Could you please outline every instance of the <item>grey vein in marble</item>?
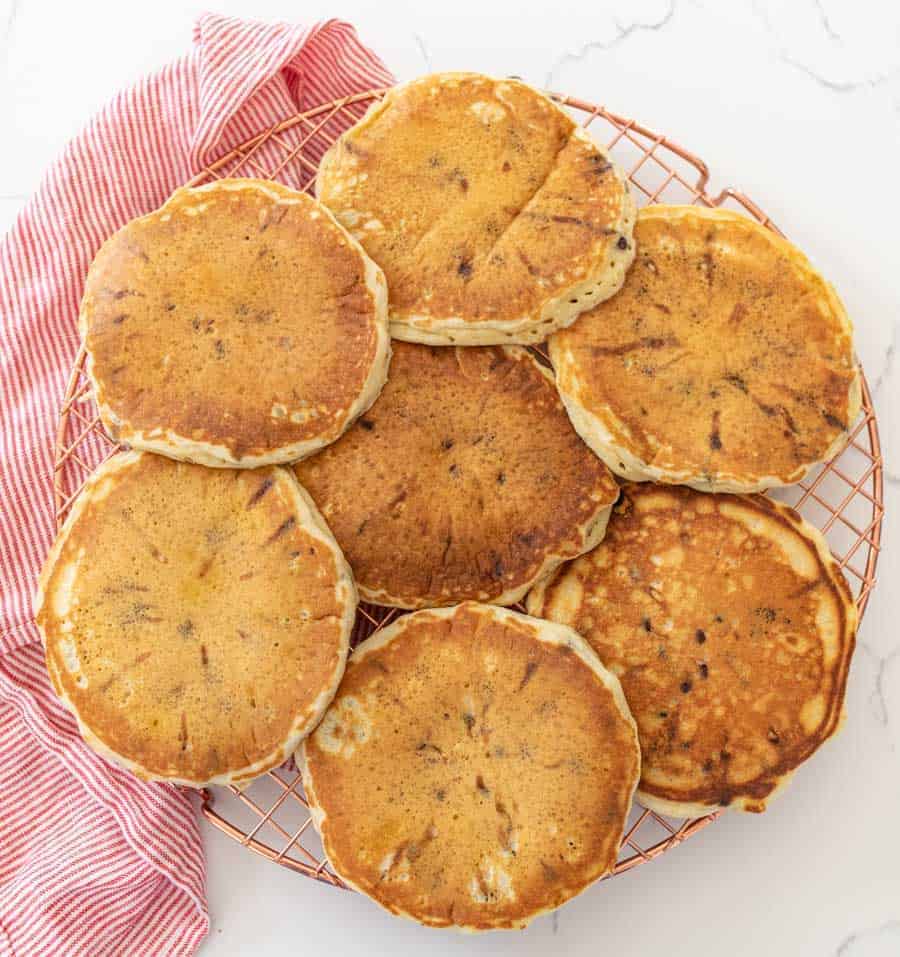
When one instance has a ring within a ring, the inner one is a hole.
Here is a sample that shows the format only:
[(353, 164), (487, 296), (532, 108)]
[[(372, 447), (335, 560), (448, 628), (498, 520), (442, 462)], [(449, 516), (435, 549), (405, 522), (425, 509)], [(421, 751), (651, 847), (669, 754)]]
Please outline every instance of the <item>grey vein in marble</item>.
[(7, 59), (10, 47), (10, 43), (19, 9), (19, 0), (10, 0), (10, 4), (6, 20), (2, 41), (2, 58), (4, 61)]
[(624, 26), (617, 18), (613, 21), (616, 32), (612, 39), (599, 41), (591, 41), (583, 45), (575, 52), (571, 51), (564, 54), (552, 63), (546, 75), (544, 87), (550, 89), (554, 80), (554, 76), (566, 63), (579, 61), (583, 60), (588, 53), (598, 50), (608, 50), (618, 45), (634, 33), (641, 32), (655, 32), (665, 27), (673, 18), (676, 7), (675, 0), (670, 0), (668, 8), (664, 15), (657, 21), (653, 22), (634, 21)]
[[(874, 89), (893, 79), (900, 74), (900, 63), (886, 70), (858, 80), (835, 80), (822, 74), (809, 65), (789, 54), (781, 43), (778, 35), (767, 13), (758, 0), (753, 0), (749, 6), (766, 31), (778, 44), (776, 56), (779, 61), (803, 73), (819, 85), (832, 92), (849, 93), (865, 88)], [(816, 6), (822, 26), (831, 39), (840, 39), (833, 31), (821, 4), (817, 1)]]
[[(888, 671), (894, 661), (900, 657), (900, 647), (895, 647), (885, 655), (878, 654), (870, 644), (857, 640), (857, 647), (871, 657), (876, 664), (876, 671), (874, 687), (869, 696), (869, 702), (873, 715), (880, 725), (886, 728), (890, 728), (891, 718), (885, 694), (885, 679)], [(891, 750), (895, 750), (894, 743), (890, 743)]]
[(434, 72), (430, 53), (421, 34), (414, 32), (413, 36), (428, 73)]
[(833, 40), (840, 41), (841, 37), (833, 28), (824, 6), (823, 0), (813, 0), (819, 16), (820, 21), (828, 37)]
[(794, 58), (782, 49), (778, 53), (778, 60), (802, 72), (812, 79), (819, 85), (831, 91), (841, 93), (848, 93), (865, 88), (876, 88), (900, 74), (900, 66), (893, 67), (887, 72), (879, 73), (863, 79), (842, 81), (834, 80), (821, 74), (806, 64)]
[(835, 953), (835, 957), (852, 957), (859, 952), (859, 944), (864, 940), (878, 936), (889, 937), (896, 937), (898, 941), (898, 947), (900, 947), (900, 920), (890, 920), (880, 926), (849, 934), (839, 945)]

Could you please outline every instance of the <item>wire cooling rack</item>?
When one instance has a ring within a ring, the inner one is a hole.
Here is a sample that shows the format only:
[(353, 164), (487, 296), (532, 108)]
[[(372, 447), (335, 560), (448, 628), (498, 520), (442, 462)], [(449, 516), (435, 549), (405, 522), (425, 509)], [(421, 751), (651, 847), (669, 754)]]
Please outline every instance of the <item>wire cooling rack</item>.
[[(868, 385), (862, 377), (863, 408), (844, 451), (801, 483), (775, 493), (825, 533), (831, 548), (851, 584), (861, 616), (874, 586), (883, 514), (883, 470), (878, 430)], [(258, 854), (302, 874), (339, 887), (345, 887), (327, 863), (313, 826), (298, 772), (291, 762), (251, 782), (246, 788), (216, 788), (200, 792), (202, 813), (214, 826)], [(627, 174), (640, 206), (650, 202), (683, 203), (738, 209), (776, 232), (780, 232), (753, 200), (729, 187), (714, 195), (709, 192), (710, 171), (703, 161), (666, 137), (602, 107), (565, 96), (552, 96), (604, 144)], [(187, 185), (198, 185), (227, 176), (246, 176), (276, 180), (311, 193), (318, 161), (337, 136), (387, 91), (373, 90), (328, 103), (297, 115), (244, 141), (207, 167)], [(57, 433), (54, 484), (56, 520), (61, 525), (88, 475), (117, 448), (102, 429), (85, 371), (83, 347), (77, 356), (62, 405)], [(673, 848), (712, 822), (717, 814), (688, 821), (674, 821), (636, 805), (632, 810), (614, 873), (618, 875)], [(355, 645), (400, 614), (395, 610), (361, 605), (352, 638)]]

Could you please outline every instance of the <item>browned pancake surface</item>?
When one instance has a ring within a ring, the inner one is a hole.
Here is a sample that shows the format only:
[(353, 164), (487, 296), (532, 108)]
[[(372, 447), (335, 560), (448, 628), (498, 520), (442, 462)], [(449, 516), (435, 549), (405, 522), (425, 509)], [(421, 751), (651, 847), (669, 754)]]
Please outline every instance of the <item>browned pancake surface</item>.
[(89, 272), (81, 315), (100, 406), (110, 408), (104, 419), (111, 434), (127, 442), (165, 429), (178, 435), (186, 442), (222, 446), (232, 459), (277, 455), (282, 448), (310, 441), (330, 441), (340, 434), (379, 357), (379, 328), (374, 297), (366, 282), (364, 258), (339, 226), (308, 197), (272, 183), (233, 180), (197, 190), (180, 190), (158, 211), (128, 224), (103, 246)]
[(148, 454), (130, 453), (103, 467), (101, 481), (88, 487), (88, 498), (45, 573), (38, 621), (46, 640), (48, 665), (55, 684), (88, 731), (141, 776), (172, 777), (197, 783), (243, 771), (248, 778), (286, 759), (302, 729), (309, 730), (327, 704), (341, 673), (356, 601), (346, 567), (335, 547), (298, 512), (296, 483), (290, 472), (282, 469), (234, 470), (207, 469)]
[(458, 608), (415, 613), (389, 629), (396, 636), (381, 646), (378, 635), (355, 651), (333, 705), (304, 746), (305, 781), (328, 858), (338, 874), (391, 911), (432, 926), (458, 926), (476, 930), (520, 926), (539, 913), (564, 902), (613, 867), (640, 765), (634, 729), (618, 687), (576, 634), (502, 609), (466, 603)]
[(825, 458), (859, 412), (859, 388), (849, 321), (834, 292), (795, 247), (745, 217), (717, 210), (656, 206), (640, 211), (634, 233), (638, 252), (621, 292), (551, 339), (551, 353), (561, 390), (602, 424), (609, 437), (596, 439), (609, 450), (603, 457), (623, 475), (629, 475), (627, 458), (620, 470), (614, 458), (619, 448), (639, 460), (647, 474), (628, 477), (694, 483), (736, 491), (797, 481), (810, 465)]
[(546, 301), (575, 282), (603, 273), (609, 265), (606, 248), (630, 249), (631, 217), (626, 230), (622, 223), (626, 188), (604, 155), (562, 110), (527, 85), (470, 74), (437, 74), (391, 91), (379, 112), (343, 137), (320, 171), (317, 194), (360, 241), (387, 276), (392, 320), (457, 317), (467, 323), (510, 321), (537, 315)]
[(295, 467), (298, 477), (318, 505), (346, 555), (364, 598), (405, 607), (424, 607), (467, 599), (495, 600), (525, 588), (553, 558), (573, 557), (588, 547), (592, 530), (619, 493), (610, 472), (582, 443), (568, 421), (551, 380), (524, 349), (492, 347), (444, 348), (399, 343), (395, 343), (389, 381), (376, 403), (337, 443)]
[(643, 759), (640, 798), (693, 806), (693, 813), (734, 804), (748, 810), (762, 810), (769, 794), (836, 729), (840, 720), (848, 667), (853, 649), (856, 613), (846, 582), (837, 567), (789, 509), (761, 496), (710, 495), (685, 489), (627, 485), (610, 521), (606, 538), (594, 551), (563, 567), (547, 586), (529, 595), (529, 611), (572, 626), (588, 640), (606, 666), (618, 676), (639, 728)]

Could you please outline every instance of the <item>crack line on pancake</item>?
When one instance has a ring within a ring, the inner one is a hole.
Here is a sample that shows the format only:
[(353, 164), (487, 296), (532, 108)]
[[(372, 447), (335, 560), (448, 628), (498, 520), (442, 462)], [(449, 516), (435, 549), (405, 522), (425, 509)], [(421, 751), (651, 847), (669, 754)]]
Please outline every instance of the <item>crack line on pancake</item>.
[(501, 231), (500, 234), (484, 255), (476, 258), (486, 263), (508, 231), (522, 215), (528, 211), (528, 207), (533, 203), (538, 195), (544, 188), (553, 171), (557, 168), (559, 159), (562, 153), (571, 142), (573, 138), (573, 132), (569, 134), (555, 153), (543, 178), (524, 203), (522, 203), (519, 209), (512, 217)]
[(270, 475), (260, 484), (251, 496), (247, 503), (247, 507), (248, 509), (256, 505), (267, 493), (274, 485), (274, 480)]
[(654, 373), (657, 373), (671, 367), (689, 356), (689, 351), (685, 350), (667, 361), (655, 367)]
[(453, 543), (452, 526), (452, 514), (449, 518), (449, 523), (446, 535), (445, 547), (444, 548), (441, 559), (441, 566), (446, 568), (447, 560), (447, 556)]
[(672, 334), (664, 336), (647, 336), (616, 346), (606, 346), (592, 345), (590, 348), (594, 355), (613, 356), (619, 356), (644, 348), (655, 350), (682, 345), (680, 340)]
[(265, 544), (268, 545), (273, 543), (296, 525), (296, 519), (294, 516), (290, 516), (281, 523), (273, 532), (266, 541)]
[(126, 674), (134, 669), (137, 665), (141, 664), (152, 656), (152, 652), (144, 652), (136, 657), (132, 664), (109, 677), (99, 688), (101, 693), (105, 693)]
[[(787, 437), (793, 446), (795, 459), (799, 459), (800, 449), (800, 443), (797, 437), (799, 433), (794, 417), (783, 403), (770, 404), (763, 401), (751, 391), (744, 380), (740, 375), (728, 372), (723, 377), (724, 381), (731, 385), (750, 399), (759, 409), (766, 416), (780, 415), (784, 420), (789, 433)], [(796, 399), (795, 390), (784, 390)]]
[(526, 670), (517, 690), (522, 691), (531, 680), (533, 677), (535, 672), (539, 666), (539, 662), (531, 661), (526, 666)]
[(182, 710), (181, 714), (180, 741), (181, 752), (186, 752), (189, 741), (187, 721), (186, 713)]
[(155, 544), (144, 528), (125, 510), (120, 510), (120, 514), (123, 519), (134, 527), (140, 534), (140, 542), (145, 545), (153, 558), (164, 564), (168, 563), (168, 559)]

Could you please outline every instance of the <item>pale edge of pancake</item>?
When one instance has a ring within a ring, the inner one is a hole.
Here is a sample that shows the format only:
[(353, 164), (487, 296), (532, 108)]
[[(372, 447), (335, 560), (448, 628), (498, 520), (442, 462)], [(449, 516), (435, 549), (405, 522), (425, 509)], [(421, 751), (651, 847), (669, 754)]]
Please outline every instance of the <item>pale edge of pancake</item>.
[[(243, 787), (261, 774), (287, 760), (307, 734), (315, 728), (333, 698), (342, 678), (349, 650), (350, 637), (355, 621), (358, 598), (349, 566), (312, 500), (289, 469), (279, 469), (279, 476), (289, 487), (301, 528), (327, 548), (334, 559), (338, 577), (335, 589), (337, 600), (343, 607), (338, 665), (329, 683), (300, 717), (296, 719), (284, 741), (267, 756), (247, 766), (202, 781), (156, 774), (110, 748), (82, 721), (75, 704), (65, 692), (52, 659), (47, 656), (47, 666), (56, 693), (75, 718), (84, 741), (103, 758), (130, 771), (143, 780), (159, 780), (198, 789), (213, 784)], [(34, 613), (36, 621), (47, 598), (47, 587), (65, 542), (86, 507), (105, 498), (115, 481), (115, 476), (138, 463), (145, 452), (125, 451), (114, 455), (98, 468), (82, 489), (50, 551), (41, 572), (34, 601)], [(46, 651), (47, 637), (42, 627), (37, 624)]]
[(344, 423), (339, 433), (331, 437), (320, 437), (287, 444), (266, 454), (234, 458), (227, 446), (195, 440), (168, 429), (159, 428), (148, 431), (131, 429), (101, 398), (101, 389), (94, 372), (94, 357), (87, 346), (88, 320), (86, 304), (83, 299), (78, 322), (80, 334), (86, 348), (86, 372), (92, 383), (101, 419), (108, 432), (117, 429), (121, 443), (176, 459), (216, 468), (248, 468), (284, 464), (304, 459), (336, 440), (374, 403), (386, 382), (391, 355), (386, 282), (382, 270), (376, 265), (356, 239), (337, 221), (329, 209), (306, 195), (271, 181), (247, 179), (224, 179), (198, 187), (182, 187), (175, 191), (161, 208), (144, 216), (139, 220), (150, 220), (162, 214), (170, 205), (184, 209), (184, 201), (196, 196), (199, 200), (188, 215), (197, 215), (206, 207), (201, 198), (205, 192), (220, 190), (249, 190), (263, 193), (280, 205), (296, 205), (309, 201), (312, 211), (321, 213), (337, 229), (350, 248), (362, 258), (365, 283), (373, 297), (377, 340), (375, 357), (359, 396), (347, 409)]
[[(601, 407), (598, 412), (590, 411), (579, 399), (585, 389), (577, 374), (575, 362), (570, 351), (552, 337), (549, 342), (549, 355), (555, 370), (558, 389), (573, 425), (586, 444), (602, 459), (615, 474), (630, 481), (685, 485), (700, 491), (744, 493), (756, 492), (801, 481), (816, 465), (830, 461), (844, 448), (861, 410), (862, 398), (859, 365), (855, 362), (848, 398), (848, 427), (836, 437), (820, 459), (801, 465), (787, 476), (734, 475), (720, 472), (711, 480), (693, 471), (660, 468), (644, 461), (627, 447), (617, 443), (610, 430), (611, 426), (627, 434), (629, 430), (608, 405)], [(852, 338), (853, 327), (843, 304), (832, 285), (813, 268), (804, 254), (796, 247), (770, 230), (765, 230), (769, 240), (797, 267), (821, 281), (831, 310), (845, 332)], [(703, 209), (691, 206), (651, 206), (641, 210), (641, 217), (649, 215), (672, 220), (684, 215), (698, 213), (709, 218), (762, 228), (746, 217), (726, 210)]]
[[(790, 523), (796, 532), (813, 547), (826, 573), (828, 581), (844, 612), (844, 630), (840, 640), (844, 654), (841, 671), (842, 685), (845, 686), (854, 649), (859, 617), (858, 609), (847, 581), (821, 532), (790, 507), (773, 499), (766, 499), (775, 512)], [(723, 809), (718, 805), (671, 801), (643, 792), (639, 785), (636, 796), (638, 802), (652, 811), (675, 818), (693, 818), (702, 817)], [(795, 767), (778, 778), (776, 786), (764, 799), (736, 796), (727, 809), (757, 813), (765, 810), (769, 801), (783, 791), (796, 771)], [(536, 586), (528, 596), (526, 604), (529, 614), (539, 618), (543, 612), (547, 588), (556, 576), (550, 576)], [(846, 718), (846, 706), (843, 702), (840, 715), (833, 728), (822, 740), (817, 747), (836, 735), (842, 728)], [(754, 509), (760, 507), (749, 497), (739, 496), (742, 506)]]
[[(329, 176), (336, 176), (337, 155), (343, 141), (372, 123), (393, 104), (393, 100), (409, 85), (426, 83), (453, 84), (469, 77), (482, 77), (496, 84), (502, 83), (522, 87), (547, 101), (573, 124), (571, 135), (590, 144), (612, 165), (612, 171), (622, 186), (622, 204), (618, 217), (609, 228), (616, 231), (607, 238), (586, 269), (592, 276), (566, 288), (544, 302), (538, 315), (527, 314), (515, 319), (466, 321), (463, 317), (436, 318), (423, 315), (412, 315), (390, 323), (391, 336), (399, 340), (428, 345), (478, 345), (529, 344), (541, 342), (554, 332), (571, 325), (580, 314), (614, 295), (622, 286), (635, 255), (633, 232), (636, 215), (636, 206), (623, 171), (611, 159), (607, 150), (596, 143), (586, 129), (578, 125), (546, 94), (520, 81), (489, 77), (478, 74), (453, 72), (429, 75), (391, 89), (379, 103), (373, 104), (355, 126), (346, 131), (329, 149), (321, 160), (316, 179), (316, 195), (323, 203), (323, 184)], [(620, 235), (629, 239), (628, 249), (620, 250), (617, 244)]]
[[(496, 597), (479, 597), (474, 599), (488, 604), (504, 606), (518, 603), (537, 582), (552, 575), (563, 562), (573, 559), (593, 549), (603, 540), (612, 510), (620, 495), (617, 491), (614, 497), (607, 505), (601, 505), (593, 511), (586, 521), (574, 527), (571, 536), (557, 545), (558, 551), (547, 553), (537, 572), (522, 583), (508, 588)], [(369, 588), (358, 582), (357, 586), (360, 596), (364, 601), (381, 606), (413, 610), (434, 607), (435, 599), (423, 599), (413, 604), (407, 599), (393, 595), (386, 589)], [(525, 349), (515, 346), (503, 346), (503, 352), (515, 361), (531, 361), (555, 390), (555, 383), (552, 372)], [(460, 599), (450, 599), (451, 604), (458, 604)]]
[[(458, 610), (468, 609), (489, 615), (501, 623), (514, 622), (536, 629), (535, 639), (546, 644), (568, 646), (612, 695), (616, 708), (632, 732), (637, 762), (637, 773), (634, 781), (628, 785), (629, 805), (633, 800), (640, 777), (641, 755), (637, 727), (626, 701), (618, 678), (604, 667), (586, 640), (567, 626), (532, 617), (504, 608), (472, 602), (464, 602), (450, 607), (421, 610), (402, 617), (360, 644), (351, 654), (350, 663), (356, 664), (372, 653), (380, 650), (401, 636), (409, 625), (424, 616), (439, 619), (451, 618)], [(305, 741), (296, 752), (295, 761), (300, 772), (313, 823), (321, 839), (326, 857), (332, 869), (347, 886), (368, 897), (389, 913), (411, 920), (426, 927), (430, 925), (400, 908), (390, 908), (368, 894), (364, 889), (345, 877), (335, 865), (325, 829), (327, 816), (316, 798), (314, 780), (305, 756)], [(538, 909), (511, 924), (511, 929), (525, 928), (533, 919), (558, 908), (551, 906)], [(481, 933), (495, 928), (455, 924), (448, 928), (466, 933)], [(567, 903), (582, 893), (592, 884), (611, 873), (612, 867), (593, 879), (563, 903)], [(627, 813), (616, 843), (620, 847), (627, 825)]]

